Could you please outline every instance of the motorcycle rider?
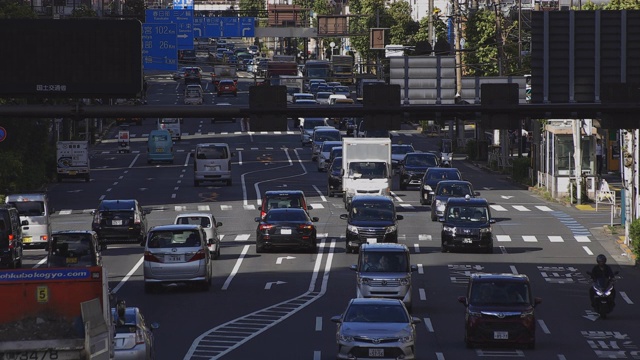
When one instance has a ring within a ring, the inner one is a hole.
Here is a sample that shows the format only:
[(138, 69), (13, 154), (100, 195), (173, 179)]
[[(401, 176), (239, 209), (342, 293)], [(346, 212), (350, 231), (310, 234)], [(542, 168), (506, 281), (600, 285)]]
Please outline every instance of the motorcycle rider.
[[(615, 275), (613, 271), (610, 266), (606, 264), (607, 260), (606, 255), (600, 254), (596, 257), (597, 265), (595, 265), (590, 273), (592, 280), (595, 281), (600, 278), (604, 277), (608, 279), (613, 279)], [(595, 306), (594, 300), (595, 294), (593, 287), (590, 287), (590, 298), (592, 306)], [(614, 305), (615, 303), (615, 298), (616, 294), (615, 289), (612, 290), (611, 298)]]

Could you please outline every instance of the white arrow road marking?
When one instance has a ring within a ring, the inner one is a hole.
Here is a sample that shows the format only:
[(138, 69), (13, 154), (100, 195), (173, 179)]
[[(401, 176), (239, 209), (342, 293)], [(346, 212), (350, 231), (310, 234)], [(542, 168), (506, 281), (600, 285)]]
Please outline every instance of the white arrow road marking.
[(297, 258), (292, 256), (291, 256), (288, 256), (284, 257), (278, 257), (276, 261), (276, 264), (282, 264), (283, 259), (290, 260)]
[(510, 199), (514, 197), (515, 196), (509, 196), (501, 195), (501, 198), (506, 199)]
[(281, 285), (287, 283), (283, 281), (277, 281), (275, 282), (267, 282), (264, 289), (266, 290), (270, 290), (273, 285)]
[(583, 315), (583, 317), (589, 320), (594, 321), (598, 319), (599, 318), (599, 314), (596, 312), (591, 310), (587, 310), (585, 311), (587, 315)]

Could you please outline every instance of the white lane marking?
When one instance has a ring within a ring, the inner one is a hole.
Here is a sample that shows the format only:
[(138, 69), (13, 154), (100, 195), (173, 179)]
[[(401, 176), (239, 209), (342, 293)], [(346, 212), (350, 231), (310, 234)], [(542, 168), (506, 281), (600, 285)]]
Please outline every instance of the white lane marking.
[(499, 246), (499, 248), (502, 254), (507, 254), (507, 250), (505, 246)]
[(510, 267), (512, 274), (517, 275), (518, 275), (518, 272), (515, 266), (513, 265), (510, 266)]
[(524, 242), (537, 242), (537, 240), (536, 236), (522, 236)]
[(635, 304), (633, 302), (626, 293), (627, 292), (620, 291), (622, 292), (619, 292), (621, 297), (630, 305), (631, 305)]
[(210, 206), (208, 205), (198, 205), (197, 207), (198, 211), (210, 211)]
[(60, 212), (59, 210), (59, 215), (68, 215), (72, 213), (72, 210), (61, 210)]
[(319, 360), (323, 359), (321, 357), (321, 351), (314, 351), (313, 360)]
[(574, 237), (577, 242), (591, 242), (591, 240), (587, 237), (589, 236), (583, 235), (575, 235)]
[(587, 246), (583, 246), (583, 248), (588, 255), (593, 255), (593, 253)]
[(511, 240), (511, 239), (510, 235), (496, 235), (496, 240), (499, 242), (510, 242)]
[(322, 327), (323, 323), (322, 321), (322, 317), (316, 317), (315, 326), (315, 331), (322, 331)]
[(504, 206), (498, 205), (490, 205), (491, 208), (497, 211), (506, 211), (508, 210), (503, 207)]
[(558, 360), (566, 360), (566, 357), (562, 354), (558, 354)]
[(248, 205), (243, 205), (243, 208), (246, 210), (255, 210), (256, 208), (254, 204), (250, 204)]
[(434, 329), (431, 321), (430, 318), (423, 318), (423, 321), (428, 331), (433, 333), (434, 331)]
[(188, 166), (190, 158), (192, 157), (190, 156), (186, 156), (183, 166), (186, 166), (184, 167)]
[(106, 188), (106, 192), (111, 192), (112, 188), (108, 188), (107, 190)]
[(562, 236), (548, 236), (549, 241), (552, 242), (564, 242)]
[(550, 331), (546, 325), (544, 321), (539, 319), (538, 321), (539, 325), (544, 333), (546, 334), (550, 334)]
[(390, 195), (393, 197), (395, 201), (399, 202), (403, 202), (403, 200), (393, 192), (390, 192)]
[[(293, 149), (294, 153), (296, 154), (297, 160), (303, 170), (302, 173), (281, 177), (268, 179), (254, 183), (254, 189), (256, 193), (256, 197), (259, 207), (261, 204), (261, 193), (259, 188), (262, 183), (270, 182), (290, 178), (299, 177), (304, 175), (308, 173), (306, 168), (298, 153), (297, 149)], [(253, 173), (262, 172), (267, 171), (272, 172), (275, 170), (286, 168), (294, 165), (290, 155), (288, 149), (283, 149), (284, 152), (288, 160), (287, 165), (265, 169), (251, 171), (242, 174), (241, 177), (243, 180), (245, 175)], [(247, 200), (246, 189), (244, 180), (243, 181), (243, 193), (244, 205), (248, 204)]]
[(513, 208), (517, 209), (515, 210), (526, 212), (531, 211), (531, 210), (525, 207), (526, 206), (518, 205), (513, 205)]
[(233, 278), (234, 278), (238, 271), (244, 258), (248, 251), (250, 247), (250, 245), (245, 245), (230, 274), (227, 278), (222, 288), (222, 290), (227, 290)]
[(99, 201), (102, 201), (106, 196), (107, 195), (102, 195), (99, 197)]
[(419, 296), (420, 300), (425, 301), (426, 299), (426, 293), (424, 289), (422, 288), (420, 288), (419, 291)]
[(176, 198), (176, 194), (174, 192), (171, 196), (172, 199), (175, 199)]
[(46, 263), (47, 259), (47, 256), (46, 256), (38, 262), (33, 268), (37, 268)]
[(232, 210), (232, 205), (220, 205), (220, 209), (223, 211), (228, 211)]
[(537, 206), (535, 207), (542, 211), (547, 212), (553, 211), (552, 209), (546, 206)]
[(424, 271), (423, 264), (417, 264), (418, 273), (420, 274), (424, 274)]
[(246, 241), (250, 238), (250, 234), (239, 234), (235, 237), (234, 241)]
[(134, 165), (140, 155), (141, 154), (137, 154), (132, 161), (128, 167), (129, 168), (133, 168)]
[(239, 151), (238, 154), (238, 159), (239, 157), (238, 164), (239, 165), (243, 165), (243, 162), (242, 151)]
[[(324, 205), (320, 203), (313, 203), (309, 204), (314, 210), (317, 209), (323, 209), (324, 207)], [(322, 194), (323, 201), (326, 201), (326, 197), (325, 199), (323, 195)]]
[(420, 245), (418, 244), (414, 244), (414, 250), (416, 253), (420, 253)]
[(140, 259), (134, 266), (127, 274), (125, 277), (123, 277), (116, 287), (112, 290), (112, 293), (117, 293), (117, 292), (129, 279), (137, 270), (143, 263), (145, 257), (141, 257)]
[(432, 241), (432, 236), (428, 234), (419, 234), (418, 236), (418, 240), (421, 241)]
[[(313, 187), (316, 191), (320, 197), (323, 202), (326, 202), (327, 200), (324, 194), (316, 185), (312, 185)], [(316, 205), (312, 204), (310, 205), (314, 206)], [(319, 204), (317, 204), (321, 206), (323, 205)]]
[(444, 354), (440, 352), (437, 352), (436, 354), (437, 360), (445, 360)]

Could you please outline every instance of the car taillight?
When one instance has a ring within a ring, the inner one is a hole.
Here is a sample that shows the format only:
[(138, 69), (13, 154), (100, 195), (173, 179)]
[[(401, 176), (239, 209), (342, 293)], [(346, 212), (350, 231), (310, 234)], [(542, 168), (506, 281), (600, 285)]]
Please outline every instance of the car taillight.
[(262, 209), (260, 215), (263, 220), (266, 215), (266, 212), (263, 210)]
[(134, 213), (134, 224), (140, 224), (141, 221), (140, 216), (138, 213)]
[(143, 333), (141, 329), (137, 329), (136, 332), (135, 337), (136, 345), (143, 344), (145, 343), (144, 338), (144, 337)]
[(313, 229), (313, 225), (306, 224), (302, 224), (297, 227), (301, 230), (311, 230)]
[(46, 235), (41, 235), (40, 238), (41, 241), (48, 241), (48, 236)]
[(200, 250), (194, 254), (187, 262), (197, 261), (200, 260), (205, 259), (206, 254), (205, 254), (204, 250)]
[(102, 216), (100, 212), (97, 212), (94, 216), (93, 224), (99, 225), (102, 219)]
[(145, 251), (144, 254), (144, 261), (155, 262), (161, 262), (159, 258), (158, 258), (152, 253), (148, 251)]
[(260, 224), (259, 226), (259, 230), (263, 231), (267, 231), (273, 228), (274, 226), (270, 224)]

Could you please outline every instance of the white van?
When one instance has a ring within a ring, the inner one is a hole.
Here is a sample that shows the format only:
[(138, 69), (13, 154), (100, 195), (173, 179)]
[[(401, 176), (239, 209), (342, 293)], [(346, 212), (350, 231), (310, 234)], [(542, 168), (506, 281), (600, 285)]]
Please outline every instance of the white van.
[(336, 100), (339, 99), (347, 99), (346, 95), (338, 94), (333, 94), (329, 96), (328, 102), (331, 106), (332, 105), (336, 104)]
[(51, 238), (52, 229), (51, 225), (49, 204), (47, 195), (42, 193), (31, 193), (29, 194), (17, 194), (7, 195), (6, 199), (6, 203), (11, 205), (18, 209), (21, 222), (26, 220), (28, 224), (22, 226), (23, 244), (25, 247), (30, 246), (46, 248)]
[(158, 124), (157, 130), (168, 130), (171, 134), (172, 140), (181, 140), (181, 118), (158, 118)]
[(195, 150), (191, 155), (194, 159), (194, 186), (198, 186), (203, 181), (224, 181), (228, 186), (232, 186), (231, 169), (231, 157), (235, 156), (235, 153), (231, 152), (227, 143), (204, 143), (197, 144)]
[(195, 84), (191, 84), (186, 86), (184, 96), (184, 105), (203, 105), (203, 90), (201, 85)]

